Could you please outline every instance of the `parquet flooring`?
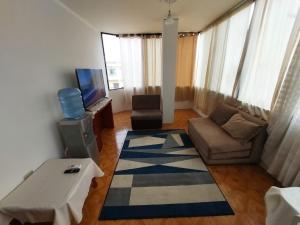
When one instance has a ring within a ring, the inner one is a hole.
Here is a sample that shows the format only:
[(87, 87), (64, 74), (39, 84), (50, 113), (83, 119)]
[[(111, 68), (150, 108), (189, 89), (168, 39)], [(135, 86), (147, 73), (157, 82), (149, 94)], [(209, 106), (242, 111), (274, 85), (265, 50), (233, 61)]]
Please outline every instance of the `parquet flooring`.
[[(99, 221), (98, 216), (106, 195), (122, 146), (127, 131), (131, 129), (130, 120), (130, 112), (123, 112), (114, 115), (115, 129), (105, 129), (102, 135), (103, 147), (100, 154), (100, 166), (106, 175), (101, 178), (97, 178), (97, 188), (91, 187), (83, 209), (83, 219), (80, 225), (159, 225), (236, 225), (261, 225), (265, 224), (265, 216), (264, 195), (270, 186), (276, 183), (263, 169), (256, 165), (227, 165), (207, 166), (223, 192), (226, 198), (235, 212), (235, 216), (198, 217), (184, 218), (153, 219), (131, 220)], [(164, 125), (163, 129), (187, 128), (187, 119), (198, 116), (193, 110), (177, 110), (175, 114), (175, 120), (173, 124)]]

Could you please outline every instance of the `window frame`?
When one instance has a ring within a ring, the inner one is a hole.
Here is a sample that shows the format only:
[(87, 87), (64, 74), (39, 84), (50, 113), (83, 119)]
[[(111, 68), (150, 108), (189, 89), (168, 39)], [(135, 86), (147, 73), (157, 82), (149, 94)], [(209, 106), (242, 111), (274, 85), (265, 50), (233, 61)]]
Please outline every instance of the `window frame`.
[(111, 87), (110, 88), (109, 81), (107, 67), (107, 65), (105, 53), (103, 38), (103, 34), (106, 35), (116, 36), (117, 38), (117, 34), (110, 33), (106, 32), (101, 32), (100, 35), (101, 35), (101, 39), (102, 49), (105, 67), (106, 77), (107, 84), (109, 91), (124, 89), (124, 87), (115, 88)]

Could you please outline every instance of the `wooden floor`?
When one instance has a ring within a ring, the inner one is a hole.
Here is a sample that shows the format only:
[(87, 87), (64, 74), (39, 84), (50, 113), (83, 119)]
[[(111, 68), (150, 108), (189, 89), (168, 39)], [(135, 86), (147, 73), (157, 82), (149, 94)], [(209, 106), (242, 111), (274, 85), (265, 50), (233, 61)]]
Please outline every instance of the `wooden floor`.
[[(265, 218), (264, 195), (268, 188), (276, 182), (265, 173), (263, 169), (255, 165), (237, 165), (207, 166), (223, 192), (226, 198), (235, 212), (234, 216), (197, 217), (181, 218), (159, 219), (127, 220), (103, 221), (99, 221), (98, 217), (108, 189), (127, 131), (131, 129), (129, 112), (123, 112), (114, 115), (115, 127), (116, 128), (104, 131), (102, 136), (103, 146), (100, 156), (100, 166), (106, 175), (101, 178), (97, 178), (97, 182), (98, 186), (95, 188), (91, 187), (90, 191), (85, 203), (83, 211), (84, 216), (80, 225), (172, 225), (182, 224), (191, 225), (199, 224), (204, 225), (263, 225)], [(175, 119), (174, 123), (168, 125), (164, 125), (163, 129), (187, 128), (187, 119), (198, 116), (193, 110), (177, 110), (175, 114)]]

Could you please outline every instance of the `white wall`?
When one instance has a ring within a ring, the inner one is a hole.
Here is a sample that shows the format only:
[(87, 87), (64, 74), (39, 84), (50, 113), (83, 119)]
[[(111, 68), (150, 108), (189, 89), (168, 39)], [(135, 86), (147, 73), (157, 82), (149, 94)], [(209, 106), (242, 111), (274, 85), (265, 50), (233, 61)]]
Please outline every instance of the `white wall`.
[(177, 38), (178, 34), (177, 30), (178, 26), (178, 20), (173, 20), (175, 21), (171, 24), (166, 25), (165, 21), (163, 24), (162, 47), (163, 51), (162, 62), (162, 97), (163, 119), (163, 123), (169, 123), (173, 122), (174, 118), (175, 100), (175, 96), (176, 74), (176, 68)]
[(0, 125), (0, 145), (1, 149), (0, 162), (0, 199), (8, 193), (21, 182), (26, 174), (40, 165), (47, 159), (61, 157), (63, 153), (63, 148), (59, 136), (56, 123), (62, 116), (56, 94), (58, 89), (77, 84), (74, 79), (74, 68), (83, 67), (103, 68), (102, 52), (100, 48), (99, 33), (94, 30), (87, 24), (59, 3), (53, 0), (0, 0), (0, 6)]
[(124, 111), (131, 110), (131, 105), (127, 104), (126, 104), (125, 100), (125, 96), (124, 89), (118, 89), (114, 90), (110, 90), (109, 93), (111, 99), (112, 97), (112, 107), (113, 113), (116, 113)]

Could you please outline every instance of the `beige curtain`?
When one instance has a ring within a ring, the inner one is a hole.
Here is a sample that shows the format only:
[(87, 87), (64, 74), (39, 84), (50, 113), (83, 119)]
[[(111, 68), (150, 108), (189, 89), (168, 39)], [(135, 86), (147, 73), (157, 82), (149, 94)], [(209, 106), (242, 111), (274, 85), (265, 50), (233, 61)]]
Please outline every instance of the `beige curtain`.
[(161, 89), (162, 69), (162, 64), (161, 66), (162, 58), (162, 38), (158, 36), (151, 36), (149, 37), (143, 37), (142, 42), (143, 69), (144, 85), (146, 95), (147, 94), (160, 94)]
[(210, 114), (215, 107), (220, 102), (228, 101), (236, 103), (232, 97), (232, 90), (233, 90), (246, 38), (249, 26), (249, 22), (252, 14), (252, 5), (249, 5), (220, 23), (201, 33), (198, 39), (196, 62), (194, 80), (195, 94), (194, 105), (205, 114)]
[(195, 60), (197, 40), (197, 36), (195, 35), (189, 35), (187, 36), (183, 36), (178, 38), (177, 56), (176, 75), (176, 88), (175, 97), (176, 101), (193, 100), (193, 90), (192, 86), (193, 80), (193, 75)]
[[(290, 36), (296, 13), (300, 3), (296, 0), (279, 0), (275, 1), (257, 0), (252, 14), (253, 3), (222, 22), (212, 27), (208, 30), (200, 34), (200, 46), (198, 55), (197, 70), (195, 76), (198, 77), (195, 85), (196, 91), (195, 106), (208, 115), (218, 103), (228, 99), (252, 114), (268, 119), (269, 113), (273, 96), (273, 106), (278, 95), (278, 91), (282, 83), (284, 69), (287, 65), (291, 50), (290, 46), (287, 47), (288, 40)], [(286, 48), (288, 52), (287, 57), (283, 59), (283, 57), (286, 52)]]
[(262, 157), (262, 161), (263, 165), (271, 175), (275, 176), (284, 186), (300, 186), (300, 117), (300, 54), (299, 33), (299, 29), (298, 27), (297, 47), (294, 51), (293, 57), (288, 67), (283, 84), (280, 89), (278, 98), (271, 115), (269, 129), (268, 128), (269, 135)]
[(239, 85), (238, 100), (249, 105), (257, 106), (265, 110), (270, 110), (277, 83), (280, 78), (280, 69), (282, 68), (284, 57), (293, 26), (300, 4), (300, 0), (279, 0), (273, 1), (261, 0), (257, 0), (255, 7), (252, 26), (250, 32), (249, 41), (241, 72)]
[(272, 101), (271, 110), (273, 110), (275, 106), (276, 101), (277, 101), (280, 89), (281, 86), (285, 77), (286, 72), (290, 62), (291, 62), (291, 57), (293, 56), (293, 52), (295, 49), (295, 42), (296, 44), (299, 37), (300, 25), (300, 9), (299, 7), (295, 21), (294, 26), (291, 33), (287, 47), (283, 61), (281, 67), (280, 71), (279, 76), (273, 97)]

